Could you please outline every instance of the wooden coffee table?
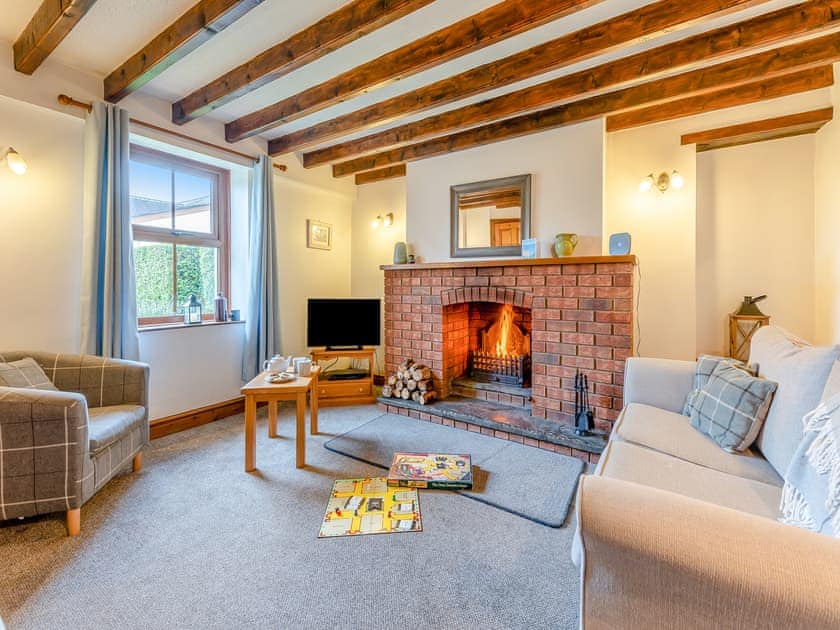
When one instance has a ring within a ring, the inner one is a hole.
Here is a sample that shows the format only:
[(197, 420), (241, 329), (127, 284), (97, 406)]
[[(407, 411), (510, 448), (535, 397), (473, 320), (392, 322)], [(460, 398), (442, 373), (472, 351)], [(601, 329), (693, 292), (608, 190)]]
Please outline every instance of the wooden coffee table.
[(245, 398), (245, 471), (250, 472), (256, 469), (256, 411), (258, 402), (266, 402), (268, 406), (268, 434), (270, 438), (277, 437), (277, 401), (296, 400), (296, 428), (295, 432), (296, 448), (296, 468), (305, 467), (305, 412), (307, 391), (310, 393), (310, 434), (318, 433), (318, 392), (317, 387), (319, 367), (314, 365), (309, 377), (299, 377), (287, 383), (269, 383), (265, 381), (266, 372), (262, 372), (240, 389)]

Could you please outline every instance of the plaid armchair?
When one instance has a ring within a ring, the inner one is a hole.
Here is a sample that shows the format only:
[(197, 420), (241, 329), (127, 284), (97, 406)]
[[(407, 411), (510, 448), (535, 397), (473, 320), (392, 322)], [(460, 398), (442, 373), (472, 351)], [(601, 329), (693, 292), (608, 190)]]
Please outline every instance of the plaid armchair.
[(0, 353), (0, 362), (11, 362), (30, 357), (36, 361), (53, 384), (60, 391), (0, 386), (0, 520), (10, 519), (60, 511), (66, 512), (68, 534), (77, 535), (80, 528), (80, 507), (131, 461), (134, 471), (141, 467), (142, 448), (149, 443), (148, 398), (149, 366), (143, 363), (92, 356), (17, 351)]

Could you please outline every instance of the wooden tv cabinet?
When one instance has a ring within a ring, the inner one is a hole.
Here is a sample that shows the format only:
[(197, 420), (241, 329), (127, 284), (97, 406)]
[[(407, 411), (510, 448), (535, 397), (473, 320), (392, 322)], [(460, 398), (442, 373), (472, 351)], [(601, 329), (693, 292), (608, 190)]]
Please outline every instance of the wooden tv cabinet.
[[(315, 350), (311, 352), (311, 357), (314, 363), (318, 364), (322, 370), (318, 380), (318, 395), (320, 407), (374, 403), (376, 399), (373, 391), (374, 356), (375, 350), (371, 348), (359, 350)], [(336, 380), (329, 380), (329, 371), (324, 371), (330, 363), (341, 358), (368, 360), (368, 372), (366, 376), (360, 378)]]

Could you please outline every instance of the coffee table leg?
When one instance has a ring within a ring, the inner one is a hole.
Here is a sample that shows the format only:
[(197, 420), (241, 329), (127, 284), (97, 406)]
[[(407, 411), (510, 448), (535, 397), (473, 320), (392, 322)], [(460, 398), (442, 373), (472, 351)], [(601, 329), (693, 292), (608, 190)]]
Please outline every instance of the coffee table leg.
[(295, 432), (296, 448), (296, 467), (301, 468), (305, 466), (305, 442), (306, 438), (305, 425), (306, 392), (297, 393), (296, 400), (296, 428)]
[(319, 408), (318, 385), (317, 375), (312, 382), (310, 393), (310, 434), (314, 435), (318, 433), (318, 414)]
[(268, 434), (269, 438), (276, 438), (278, 434), (277, 431), (277, 401), (268, 401)]
[(245, 402), (245, 471), (250, 472), (256, 469), (255, 459), (256, 437), (256, 400), (251, 396), (246, 395)]

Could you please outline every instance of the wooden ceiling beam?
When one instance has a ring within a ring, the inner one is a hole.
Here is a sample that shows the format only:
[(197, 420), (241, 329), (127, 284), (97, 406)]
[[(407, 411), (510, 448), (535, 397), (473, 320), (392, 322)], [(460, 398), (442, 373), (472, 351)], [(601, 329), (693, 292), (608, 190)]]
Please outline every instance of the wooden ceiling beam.
[[(659, 80), (610, 93), (511, 118), (422, 142), (333, 165), (333, 176), (340, 177), (384, 167), (397, 163), (408, 162), (476, 147), (602, 117), (617, 112), (655, 102), (661, 103), (643, 110), (652, 118), (658, 109), (668, 109), (671, 118), (779, 97), (825, 87), (833, 83), (832, 66), (828, 65), (757, 81), (754, 73), (752, 82), (739, 81), (737, 86), (724, 89), (715, 86), (713, 74), (704, 76), (704, 70)], [(678, 98), (692, 92), (701, 95), (688, 99)], [(667, 98), (678, 99), (669, 102)], [(632, 111), (626, 115), (636, 114)]]
[(613, 132), (673, 120), (703, 113), (710, 111), (754, 103), (770, 99), (827, 87), (833, 85), (833, 67), (829, 65), (805, 70), (766, 81), (761, 81), (720, 90), (708, 95), (686, 97), (658, 105), (607, 116), (606, 131)]
[(355, 176), (355, 184), (358, 185), (372, 183), (394, 178), (404, 177), (407, 171), (405, 163), (397, 165), (357, 174)]
[(349, 43), (430, 4), (434, 0), (354, 0), (276, 45), (266, 50), (174, 103), (172, 107), (172, 121), (177, 124), (182, 124), (208, 113), (289, 73), (300, 68)]
[(13, 45), (14, 68), (19, 72), (30, 75), (36, 70), (70, 32), (94, 4), (97, 0), (43, 0)]
[(681, 136), (681, 145), (695, 144), (697, 152), (702, 152), (716, 149), (793, 136), (814, 133), (827, 123), (833, 119), (833, 106), (820, 109), (729, 126), (687, 134)]
[[(524, 51), (324, 122), (274, 139), (269, 142), (269, 153), (276, 155), (298, 150), (441, 105), (488, 90), (502, 87), (619, 47), (668, 30), (673, 30), (724, 11), (744, 7), (743, 3), (702, 1), (701, 2), (667, 1), (660, 1)], [(829, 2), (812, 0), (796, 6), (772, 12), (658, 48), (659, 56), (647, 55), (645, 65), (637, 65), (634, 71), (643, 72), (648, 76), (703, 59), (708, 60), (778, 42), (791, 37), (840, 26), (840, 0)], [(615, 86), (621, 79), (603, 76), (603, 80)], [(610, 66), (617, 72), (625, 66), (615, 65)], [(599, 84), (593, 83), (589, 88), (594, 89)]]
[[(530, 111), (534, 111), (593, 94), (686, 65), (708, 60), (706, 51), (715, 51), (709, 55), (713, 58), (721, 54), (720, 33), (716, 32), (698, 40), (694, 37), (589, 69), (410, 123), (304, 154), (303, 165), (310, 168), (359, 155), (482, 124)], [(728, 72), (742, 77), (745, 68), (748, 73), (757, 68), (765, 77), (771, 72), (779, 73), (840, 60), (840, 35), (832, 34), (820, 38), (701, 70), (695, 71), (696, 77), (712, 72), (719, 82), (729, 81)], [(748, 75), (751, 81), (756, 75)]]
[(325, 108), (504, 40), (598, 3), (604, 0), (505, 0), (480, 12), (423, 37), (310, 88), (228, 123), (225, 127), (226, 137), (229, 142), (235, 142), (265, 131), (283, 123), (292, 121)]
[(200, 0), (106, 77), (104, 81), (104, 96), (107, 101), (115, 103), (136, 91), (214, 36), (232, 24), (264, 0)]

